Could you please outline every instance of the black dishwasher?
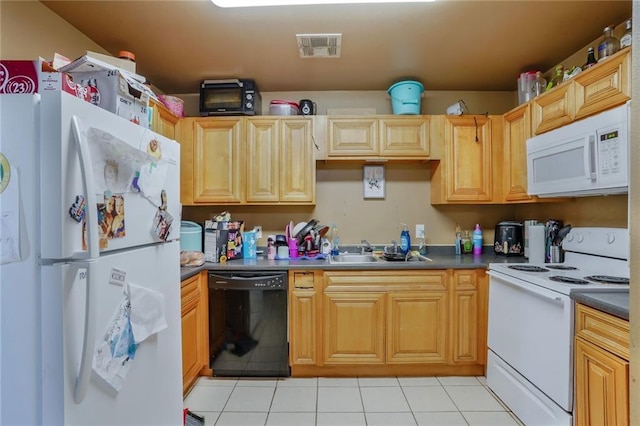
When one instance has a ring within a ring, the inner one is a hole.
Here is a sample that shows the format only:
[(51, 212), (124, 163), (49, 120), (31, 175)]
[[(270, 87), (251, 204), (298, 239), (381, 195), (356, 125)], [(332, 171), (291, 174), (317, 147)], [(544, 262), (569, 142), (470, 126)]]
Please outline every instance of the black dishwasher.
[(255, 377), (285, 377), (290, 375), (288, 360), (287, 305), (287, 271), (210, 271), (208, 279), (209, 293), (210, 339), (211, 366), (214, 376)]

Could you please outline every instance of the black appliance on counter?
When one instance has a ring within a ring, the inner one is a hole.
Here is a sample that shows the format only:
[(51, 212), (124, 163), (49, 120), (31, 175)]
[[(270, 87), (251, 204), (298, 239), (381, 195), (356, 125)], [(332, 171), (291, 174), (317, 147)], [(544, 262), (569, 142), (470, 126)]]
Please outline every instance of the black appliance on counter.
[(211, 368), (214, 376), (255, 377), (289, 377), (287, 322), (287, 271), (209, 271), (208, 281), (209, 295)]
[(225, 79), (223, 80), (205, 80), (201, 83), (200, 90), (200, 98), (199, 107), (201, 116), (230, 115), (260, 115), (262, 102), (259, 90), (254, 80), (250, 79)]
[(494, 252), (499, 255), (514, 256), (524, 256), (524, 250), (523, 225), (521, 222), (511, 221), (502, 221), (497, 224), (495, 228), (494, 245)]

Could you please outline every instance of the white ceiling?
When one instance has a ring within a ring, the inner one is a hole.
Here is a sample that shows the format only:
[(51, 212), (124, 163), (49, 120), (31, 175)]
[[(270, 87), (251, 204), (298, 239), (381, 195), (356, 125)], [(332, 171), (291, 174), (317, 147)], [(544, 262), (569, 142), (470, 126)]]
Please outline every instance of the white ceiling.
[[(421, 81), (427, 90), (480, 90), (515, 91), (518, 73), (532, 69), (548, 70), (600, 36), (605, 25), (621, 23), (632, 15), (632, 1), (522, 1), (438, 0), (433, 3), (418, 4), (328, 5), (221, 9), (206, 0), (177, 0), (171, 1), (41, 1), (48, 7), (112, 54), (125, 49), (136, 53), (137, 71), (166, 93), (196, 93), (201, 79), (232, 78), (254, 78), (261, 91), (385, 90), (396, 81), (410, 79)], [(342, 53), (339, 59), (299, 58), (295, 37), (296, 33), (342, 33)]]

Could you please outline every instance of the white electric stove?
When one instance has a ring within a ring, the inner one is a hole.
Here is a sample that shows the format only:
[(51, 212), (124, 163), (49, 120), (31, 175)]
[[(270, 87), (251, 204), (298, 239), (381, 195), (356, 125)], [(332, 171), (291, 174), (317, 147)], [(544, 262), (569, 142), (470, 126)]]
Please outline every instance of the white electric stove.
[(572, 228), (562, 244), (566, 260), (562, 263), (493, 263), (489, 265), (489, 270), (494, 271), (567, 295), (576, 290), (585, 290), (594, 291), (623, 290), (629, 288), (629, 237), (627, 228)]
[(512, 411), (525, 424), (573, 426), (573, 373), (574, 301), (570, 298), (571, 293), (579, 290), (600, 291), (624, 291), (629, 289), (629, 241), (628, 230), (624, 228), (573, 228), (562, 243), (566, 259), (562, 264), (494, 263), (489, 264), (489, 299), (487, 385)]

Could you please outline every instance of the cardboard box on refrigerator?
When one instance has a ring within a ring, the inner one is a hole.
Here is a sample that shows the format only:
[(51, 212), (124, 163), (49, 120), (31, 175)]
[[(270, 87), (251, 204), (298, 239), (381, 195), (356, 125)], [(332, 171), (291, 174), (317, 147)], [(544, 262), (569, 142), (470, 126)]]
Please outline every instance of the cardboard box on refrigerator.
[(0, 60), (0, 94), (5, 93), (9, 94), (24, 93), (43, 93), (53, 91), (64, 91), (84, 100), (89, 101), (88, 93), (85, 88), (78, 86), (68, 74), (59, 72), (49, 65), (42, 57), (36, 60)]
[(77, 84), (97, 88), (97, 97), (94, 96), (95, 103), (102, 108), (114, 113), (119, 116), (145, 127), (149, 127), (148, 110), (149, 106), (150, 90), (143, 84), (145, 78), (89, 56), (85, 55), (58, 69), (69, 73)]

